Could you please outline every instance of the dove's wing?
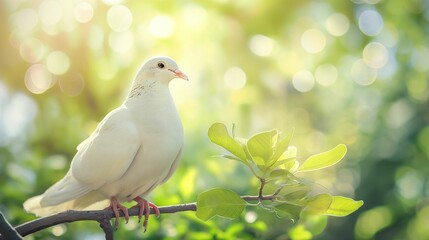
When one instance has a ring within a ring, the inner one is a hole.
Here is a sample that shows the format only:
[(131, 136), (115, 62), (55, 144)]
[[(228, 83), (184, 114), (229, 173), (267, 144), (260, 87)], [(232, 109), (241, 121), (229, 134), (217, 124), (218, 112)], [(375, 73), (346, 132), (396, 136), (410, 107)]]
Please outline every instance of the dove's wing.
[(177, 154), (175, 159), (169, 170), (169, 171), (166, 176), (162, 181), (161, 184), (166, 182), (172, 175), (175, 171), (177, 167), (180, 160), (183, 147), (183, 144), (178, 153), (179, 154)]
[(78, 146), (78, 151), (73, 160), (71, 166), (71, 173), (78, 181), (94, 190), (109, 182), (117, 181), (127, 170), (131, 164), (141, 144), (137, 127), (133, 121), (132, 117), (126, 107), (122, 106), (107, 115), (99, 125), (92, 135)]
[[(41, 211), (37, 210), (46, 206), (57, 205), (83, 196), (98, 188), (106, 183), (116, 180), (122, 176), (131, 164), (141, 144), (139, 138), (137, 128), (133, 122), (128, 110), (123, 106), (109, 113), (98, 126), (94, 133), (78, 146), (78, 151), (73, 160), (69, 171), (66, 176), (47, 190), (43, 195), (30, 199), (24, 204), (27, 211)], [(100, 200), (99, 197), (93, 200), (95, 202)]]

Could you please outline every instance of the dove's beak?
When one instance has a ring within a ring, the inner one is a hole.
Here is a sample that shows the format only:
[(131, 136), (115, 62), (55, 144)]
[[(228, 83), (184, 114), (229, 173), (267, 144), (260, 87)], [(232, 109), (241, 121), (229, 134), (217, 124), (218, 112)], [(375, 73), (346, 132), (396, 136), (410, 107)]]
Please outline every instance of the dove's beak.
[(186, 74), (185, 74), (181, 71), (177, 69), (178, 70), (168, 69), (172, 72), (173, 72), (176, 77), (181, 78), (188, 81), (189, 80)]

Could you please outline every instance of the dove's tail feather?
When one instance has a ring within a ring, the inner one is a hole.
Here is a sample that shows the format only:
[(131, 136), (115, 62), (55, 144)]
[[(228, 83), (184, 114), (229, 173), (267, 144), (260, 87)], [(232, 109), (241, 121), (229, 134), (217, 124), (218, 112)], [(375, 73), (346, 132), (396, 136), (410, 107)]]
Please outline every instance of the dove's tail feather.
[(82, 196), (91, 191), (89, 187), (84, 185), (79, 182), (72, 176), (71, 172), (68, 172), (66, 176), (62, 179), (46, 190), (41, 199), (40, 202), (42, 206), (48, 206), (57, 205)]
[(68, 210), (100, 210), (105, 208), (109, 205), (109, 201), (99, 194), (95, 192), (90, 192), (82, 197), (62, 203), (57, 205), (49, 206), (41, 206), (40, 201), (43, 197), (43, 195), (36, 196), (29, 199), (24, 203), (24, 207), (26, 211), (34, 214), (39, 217), (42, 217), (54, 214)]
[(56, 183), (48, 189), (41, 195), (33, 197), (25, 201), (23, 205), (26, 211), (34, 214), (38, 216), (45, 216), (67, 210), (101, 209), (97, 207), (99, 202), (103, 202), (102, 205), (106, 205), (103, 200), (107, 198), (99, 193), (93, 191), (88, 187), (78, 182), (69, 172), (63, 179)]

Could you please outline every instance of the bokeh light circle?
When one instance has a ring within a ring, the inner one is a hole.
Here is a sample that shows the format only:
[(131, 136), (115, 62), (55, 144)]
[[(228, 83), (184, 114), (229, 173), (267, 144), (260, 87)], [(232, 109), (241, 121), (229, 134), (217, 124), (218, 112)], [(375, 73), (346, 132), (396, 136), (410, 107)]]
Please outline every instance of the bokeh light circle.
[(75, 20), (81, 23), (85, 23), (90, 22), (94, 15), (94, 10), (91, 4), (87, 2), (80, 2), (75, 6), (74, 13)]
[(232, 67), (227, 70), (224, 75), (224, 81), (227, 87), (231, 89), (237, 90), (242, 88), (245, 86), (247, 79), (245, 72), (240, 68), (238, 67)]
[(70, 67), (70, 60), (68, 56), (68, 55), (63, 52), (59, 51), (54, 51), (49, 54), (46, 60), (46, 66), (49, 71), (50, 72), (57, 75), (61, 75), (68, 71)]
[(318, 84), (325, 86), (329, 86), (335, 83), (338, 77), (338, 71), (336, 67), (334, 65), (330, 64), (322, 64), (324, 65), (320, 65), (316, 68), (315, 75), (315, 79)]
[(309, 92), (314, 87), (315, 81), (313, 76), (311, 72), (307, 70), (302, 70), (293, 75), (292, 82), (295, 89), (301, 92)]
[(343, 14), (339, 13), (335, 13), (331, 15), (330, 15), (326, 21), (325, 26), (328, 32), (332, 35), (337, 37), (346, 34), (350, 27), (350, 23), (348, 18)]
[(21, 32), (29, 33), (35, 29), (39, 21), (39, 18), (36, 11), (33, 9), (29, 8), (25, 8), (10, 16), (10, 20), (13, 25)]
[(320, 52), (324, 49), (326, 44), (326, 40), (325, 36), (320, 30), (316, 29), (309, 29), (302, 34), (301, 39), (301, 44), (305, 51), (309, 53), (316, 53)]
[(63, 16), (63, 9), (59, 2), (60, 1), (50, 0), (45, 0), (40, 4), (38, 14), (39, 12), (39, 17), (43, 25), (52, 26), (58, 24), (61, 20)]
[(44, 92), (48, 89), (53, 85), (53, 77), (46, 67), (42, 64), (35, 64), (31, 66), (30, 66), (26, 72), (24, 80), (26, 86), (29, 91), (36, 94), (40, 94)]
[(370, 36), (375, 36), (379, 34), (383, 29), (384, 23), (382, 16), (375, 10), (370, 9), (364, 11), (359, 15), (358, 20), (359, 27), (360, 29), (365, 35)]
[(64, 78), (59, 79), (58, 84), (62, 92), (63, 92), (71, 96), (76, 96), (80, 94), (84, 88), (84, 80), (82, 76), (77, 74), (74, 74), (72, 77)]
[(252, 52), (256, 55), (261, 56), (268, 56), (272, 53), (273, 47), (273, 40), (267, 36), (261, 35), (260, 36), (259, 34), (252, 37), (249, 42), (249, 47)]
[(122, 32), (127, 31), (130, 27), (133, 21), (133, 17), (131, 12), (129, 8), (123, 5), (115, 5), (111, 7), (110, 7), (107, 14), (107, 21), (109, 26), (113, 31), (118, 32)]
[(35, 38), (27, 38), (20, 44), (19, 51), (22, 58), (26, 61), (30, 63), (34, 63), (39, 62), (42, 58), (44, 54), (45, 50), (45, 48), (41, 41)]
[(368, 44), (364, 47), (363, 54), (363, 59), (366, 64), (371, 67), (374, 68), (378, 69), (383, 67), (387, 64), (388, 60), (388, 51), (385, 46), (380, 43), (376, 42), (372, 42)]

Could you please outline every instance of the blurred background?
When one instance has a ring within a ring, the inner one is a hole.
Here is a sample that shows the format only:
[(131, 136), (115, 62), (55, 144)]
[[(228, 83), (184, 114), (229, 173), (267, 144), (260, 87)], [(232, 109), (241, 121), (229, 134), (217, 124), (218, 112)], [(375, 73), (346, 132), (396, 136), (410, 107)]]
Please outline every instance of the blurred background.
[[(184, 124), (186, 145), (182, 162), (172, 179), (153, 193), (150, 199), (160, 206), (195, 201), (199, 192), (215, 187), (226, 187), (242, 194), (256, 194), (258, 183), (243, 165), (229, 160), (212, 158), (222, 150), (208, 141), (207, 130), (213, 122), (222, 122), (229, 126), (236, 123), (236, 136), (249, 137), (258, 132), (276, 128), (285, 133), (296, 130), (292, 145), (297, 147), (300, 162), (312, 154), (328, 150), (340, 143), (347, 144), (349, 152), (341, 164), (309, 177), (335, 195), (342, 195), (365, 201), (365, 205), (349, 217), (321, 219), (315, 228), (310, 224), (296, 224), (261, 209), (248, 207), (239, 219), (229, 220), (215, 218), (207, 222), (199, 221), (192, 212), (164, 215), (158, 220), (151, 217), (147, 234), (134, 218), (126, 226), (122, 221), (115, 235), (118, 239), (146, 238), (151, 239), (296, 239), (300, 236), (317, 239), (429, 239), (429, 103), (429, 5), (427, 0), (332, 0), (328, 1), (238, 0), (193, 1), (53, 0), (2, 0), (0, 7), (0, 210), (14, 226), (36, 218), (23, 210), (22, 202), (29, 197), (41, 193), (65, 174), (78, 144), (90, 134), (101, 119), (111, 110), (121, 104), (128, 92), (135, 73), (146, 59), (155, 55), (168, 55), (175, 59), (191, 81), (174, 80), (170, 86)], [(97, 223), (80, 222), (53, 227), (32, 235), (26, 239), (103, 239), (104, 235)]]

